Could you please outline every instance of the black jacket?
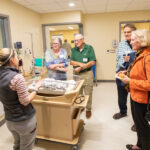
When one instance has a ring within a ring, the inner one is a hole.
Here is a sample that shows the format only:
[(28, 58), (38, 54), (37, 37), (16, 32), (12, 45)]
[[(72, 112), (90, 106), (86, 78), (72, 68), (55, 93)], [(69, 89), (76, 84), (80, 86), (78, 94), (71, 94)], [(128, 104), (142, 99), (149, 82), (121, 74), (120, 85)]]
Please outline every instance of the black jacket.
[(9, 121), (13, 121), (16, 122), (26, 120), (30, 118), (35, 114), (35, 110), (32, 105), (31, 103), (26, 106), (22, 105), (19, 101), (18, 97), (17, 92), (12, 90), (9, 86), (10, 82), (14, 76), (18, 74), (18, 70), (14, 68), (6, 66), (2, 66), (1, 68), (0, 66), (0, 100), (3, 104), (5, 113), (5, 119)]

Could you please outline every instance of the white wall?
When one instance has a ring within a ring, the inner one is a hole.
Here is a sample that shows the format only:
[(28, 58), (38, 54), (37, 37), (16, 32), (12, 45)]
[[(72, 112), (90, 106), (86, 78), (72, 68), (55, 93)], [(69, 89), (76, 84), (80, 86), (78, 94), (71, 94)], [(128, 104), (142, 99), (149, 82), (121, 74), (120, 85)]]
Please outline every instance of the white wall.
[(21, 41), (23, 46), (23, 48), (21, 51), (22, 55), (21, 56), (24, 60), (24, 66), (25, 70), (28, 70), (31, 65), (31, 59), (28, 59), (29, 56), (24, 56), (24, 50), (27, 48), (31, 49), (32, 48), (31, 44), (32, 46), (31, 33), (33, 37), (33, 50), (35, 54), (36, 57), (41, 57), (43, 54), (42, 35), (40, 18), (40, 14), (39, 14), (24, 7), (10, 0), (0, 0), (0, 14), (8, 15), (9, 17), (10, 23), (11, 35), (13, 46), (14, 44), (14, 42)]
[(112, 42), (114, 39), (118, 41), (119, 41), (119, 23), (122, 21), (133, 21), (146, 20), (150, 20), (150, 11), (132, 11), (130, 12), (120, 12), (110, 13), (92, 14), (88, 14), (83, 16), (84, 24), (84, 30), (85, 40), (94, 47), (96, 55), (97, 61), (97, 78), (100, 80), (114, 80), (115, 78), (116, 58), (116, 50), (115, 53), (108, 53), (105, 51), (114, 49), (112, 46)]

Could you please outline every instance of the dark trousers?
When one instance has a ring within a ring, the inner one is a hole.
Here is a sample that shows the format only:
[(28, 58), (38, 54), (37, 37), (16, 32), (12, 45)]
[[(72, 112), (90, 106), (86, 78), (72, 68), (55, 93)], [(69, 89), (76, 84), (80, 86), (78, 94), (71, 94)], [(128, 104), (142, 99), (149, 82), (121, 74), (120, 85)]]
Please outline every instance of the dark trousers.
[(137, 146), (141, 147), (142, 149), (143, 150), (150, 150), (150, 126), (148, 122), (148, 121), (145, 120), (145, 114), (147, 111), (146, 106), (147, 108), (147, 104), (138, 103), (134, 101), (131, 98), (131, 110), (134, 122), (136, 126), (137, 134)]
[(118, 83), (116, 79), (117, 88), (118, 98), (118, 103), (121, 115), (122, 114), (126, 114), (127, 112), (127, 99), (128, 93), (126, 89), (125, 90), (125, 86), (120, 86), (120, 85), (119, 81)]

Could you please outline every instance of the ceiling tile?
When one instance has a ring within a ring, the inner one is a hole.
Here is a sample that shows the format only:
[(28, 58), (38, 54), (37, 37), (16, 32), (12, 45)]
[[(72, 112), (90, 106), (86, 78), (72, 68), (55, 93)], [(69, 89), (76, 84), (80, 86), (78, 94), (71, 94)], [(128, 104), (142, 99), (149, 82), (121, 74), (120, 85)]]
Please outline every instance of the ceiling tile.
[(140, 2), (136, 3), (136, 6), (134, 3), (128, 6), (127, 9), (130, 10), (145, 10), (150, 9), (150, 1), (148, 2)]
[(82, 2), (86, 5), (87, 4), (106, 4), (108, 0), (82, 0), (80, 1), (84, 1)]
[(135, 0), (108, 0), (108, 4), (115, 4), (124, 3), (122, 4), (126, 3), (127, 4), (134, 1)]
[(30, 3), (35, 4), (48, 3), (55, 3), (55, 0), (23, 0)]
[(109, 5), (111, 4), (107, 5), (107, 10), (108, 12), (112, 11), (116, 11), (114, 10), (119, 11), (124, 11), (127, 6), (127, 3), (126, 5), (124, 4), (125, 5), (120, 4), (116, 4), (118, 5), (114, 4)]
[(86, 10), (89, 12), (90, 11), (94, 11), (92, 10), (99, 11), (97, 10), (101, 11), (104, 11), (106, 9), (106, 5), (101, 5), (101, 7), (100, 7), (96, 5), (91, 5), (93, 6), (86, 6)]
[(73, 7), (69, 7), (69, 5), (68, 0), (67, 2), (59, 3), (59, 5), (63, 8), (67, 9), (70, 8), (68, 9), (73, 8), (71, 9), (78, 8), (76, 9), (80, 8), (81, 10), (81, 5), (82, 7), (81, 1), (77, 1), (73, 2), (75, 3), (75, 6)]
[(150, 10), (150, 0), (71, 0), (75, 2), (75, 7), (69, 7), (68, 4), (70, 0), (15, 0), (11, 0), (37, 12), (42, 13), (67, 11), (72, 11), (74, 10), (81, 11), (84, 13), (95, 13), (120, 11), (139, 10)]
[(140, 2), (150, 2), (150, 0), (134, 0), (135, 3)]
[(12, 0), (15, 2), (24, 6), (30, 5), (31, 3), (24, 0)]

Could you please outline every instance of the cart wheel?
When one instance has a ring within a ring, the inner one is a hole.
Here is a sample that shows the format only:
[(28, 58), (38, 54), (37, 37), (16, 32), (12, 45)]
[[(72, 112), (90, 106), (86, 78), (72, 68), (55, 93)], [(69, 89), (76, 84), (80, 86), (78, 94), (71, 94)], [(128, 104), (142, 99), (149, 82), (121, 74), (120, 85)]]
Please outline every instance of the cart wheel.
[(79, 146), (77, 145), (73, 145), (72, 150), (78, 150)]

